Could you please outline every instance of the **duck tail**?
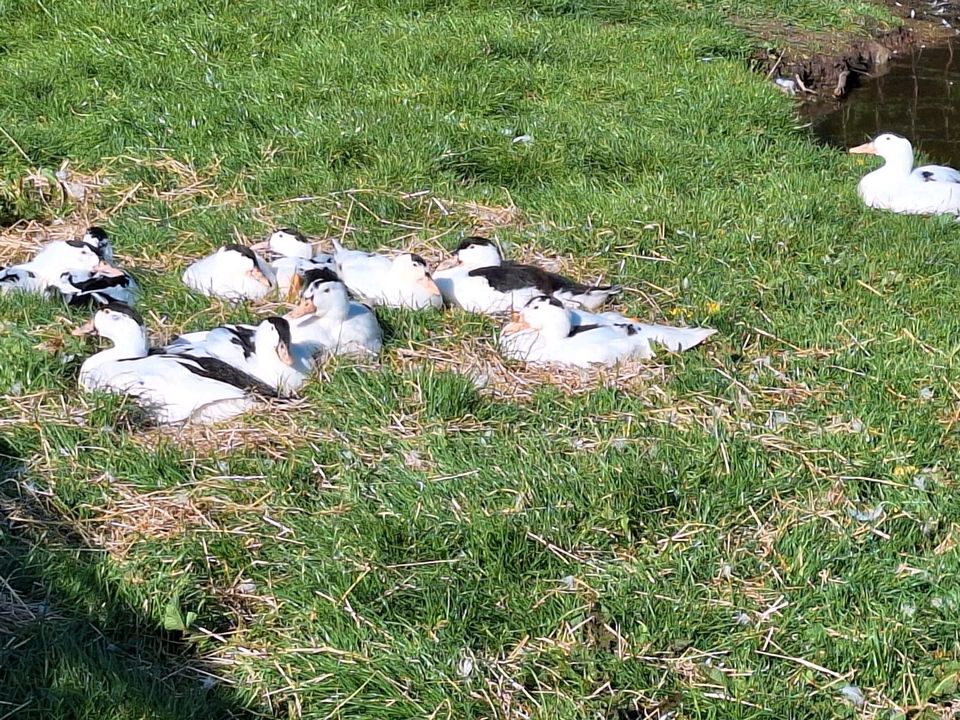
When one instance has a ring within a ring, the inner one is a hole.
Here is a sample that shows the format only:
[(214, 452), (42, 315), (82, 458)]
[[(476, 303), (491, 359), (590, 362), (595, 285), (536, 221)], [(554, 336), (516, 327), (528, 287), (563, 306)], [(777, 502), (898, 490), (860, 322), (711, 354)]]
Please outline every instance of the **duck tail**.
[(710, 328), (680, 328), (658, 325), (648, 325), (642, 324), (640, 326), (644, 334), (650, 341), (661, 345), (671, 352), (681, 352), (696, 347), (718, 331)]

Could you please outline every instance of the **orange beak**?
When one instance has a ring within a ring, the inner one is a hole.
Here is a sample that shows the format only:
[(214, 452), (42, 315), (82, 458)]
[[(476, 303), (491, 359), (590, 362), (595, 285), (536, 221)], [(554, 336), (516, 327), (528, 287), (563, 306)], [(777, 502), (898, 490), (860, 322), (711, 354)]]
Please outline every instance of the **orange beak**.
[(426, 275), (418, 280), (417, 279), (417, 284), (423, 288), (431, 295), (442, 295), (438, 287), (434, 281), (429, 275)]
[(79, 337), (96, 333), (96, 327), (92, 318), (83, 325), (74, 329), (70, 334), (73, 336)]
[(315, 312), (316, 311), (316, 307), (312, 300), (304, 298), (289, 312), (287, 313), (286, 317), (290, 319), (296, 319)]
[(847, 151), (851, 154), (877, 154), (876, 147), (872, 141), (852, 148)]
[(502, 328), (502, 334), (514, 334), (530, 329), (531, 326), (521, 318), (518, 319), (507, 324)]
[(287, 295), (287, 302), (294, 302), (299, 296), (302, 288), (303, 282), (302, 276), (297, 271), (293, 276), (290, 283)]

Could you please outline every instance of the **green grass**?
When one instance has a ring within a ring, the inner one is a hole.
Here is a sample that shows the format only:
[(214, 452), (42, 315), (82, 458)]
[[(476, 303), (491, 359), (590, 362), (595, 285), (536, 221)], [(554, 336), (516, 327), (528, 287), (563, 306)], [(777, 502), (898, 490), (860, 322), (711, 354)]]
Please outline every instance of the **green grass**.
[[(350, 242), (370, 248), (441, 238), (449, 246), (468, 225), (462, 213), (443, 216), (430, 198), (519, 207), (526, 221), (497, 235), (516, 249), (583, 258), (587, 270), (627, 286), (626, 309), (637, 316), (715, 325), (721, 332), (702, 349), (663, 360), (655, 380), (571, 396), (547, 385), (527, 399), (505, 399), (454, 373), (398, 361), (410, 343), (451, 348), (494, 335), (494, 323), (458, 315), (384, 313), (389, 339), (382, 370), (334, 364), (294, 408), (247, 420), (243, 438), (216, 437), (231, 453), (141, 428), (119, 399), (77, 397), (75, 373), (90, 347), (64, 332), (84, 315), (31, 298), (0, 297), (0, 424), (4, 438), (4, 521), (0, 532), (0, 717), (266, 717), (638, 719), (661, 702), (687, 717), (757, 718), (871, 716), (953, 699), (948, 662), (957, 649), (956, 392), (960, 246), (954, 221), (868, 213), (853, 190), (865, 167), (798, 130), (790, 100), (746, 68), (754, 39), (735, 27), (744, 18), (854, 31), (877, 6), (836, 1), (707, 3), (533, 0), (495, 3), (90, 1), (0, 2), (0, 161), (8, 197), (1, 214), (47, 218), (55, 212), (16, 184), (34, 168), (108, 169), (115, 185), (100, 198), (106, 211), (138, 181), (144, 188), (106, 220), (119, 251), (143, 282), (143, 305), (169, 326), (194, 328), (249, 312), (211, 305), (180, 286), (177, 269), (238, 231), (251, 238), (282, 222), (319, 235), (341, 232), (353, 196)], [(185, 184), (161, 158), (189, 164), (212, 181), (210, 192), (160, 196)], [(839, 693), (847, 683), (863, 689), (868, 708), (854, 711)], [(197, 677), (205, 672), (225, 679), (207, 691)]]

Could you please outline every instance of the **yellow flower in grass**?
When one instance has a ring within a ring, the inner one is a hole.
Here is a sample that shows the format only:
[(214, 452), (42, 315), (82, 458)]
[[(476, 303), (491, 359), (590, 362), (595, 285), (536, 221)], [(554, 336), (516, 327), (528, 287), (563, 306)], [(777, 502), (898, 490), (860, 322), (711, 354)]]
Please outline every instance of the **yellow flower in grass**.
[(919, 468), (911, 465), (905, 465), (901, 466), (899, 465), (895, 466), (892, 472), (895, 477), (902, 477), (915, 474)]
[(714, 315), (718, 313), (721, 308), (721, 303), (714, 301), (708, 301), (705, 305), (705, 310), (708, 315)]

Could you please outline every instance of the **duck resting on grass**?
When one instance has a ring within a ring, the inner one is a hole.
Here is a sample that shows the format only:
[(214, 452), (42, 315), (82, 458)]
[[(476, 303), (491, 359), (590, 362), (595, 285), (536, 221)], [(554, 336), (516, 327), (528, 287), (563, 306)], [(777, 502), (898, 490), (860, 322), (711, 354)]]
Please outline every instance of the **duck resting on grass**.
[(598, 315), (582, 311), (570, 310), (554, 297), (541, 295), (531, 299), (520, 312), (520, 319), (506, 325), (501, 332), (499, 344), (504, 357), (532, 363), (570, 365), (580, 367), (599, 365), (612, 365), (630, 358), (648, 359), (654, 357), (653, 343), (662, 345), (671, 351), (678, 352), (695, 347), (717, 331), (706, 328), (678, 328), (640, 323), (614, 313)]
[(443, 308), (443, 299), (439, 289), (430, 274), (427, 264), (423, 258), (413, 253), (403, 253), (393, 257), (345, 248), (334, 238), (336, 271), (344, 284), (356, 297), (373, 305), (414, 309)]
[(115, 270), (100, 257), (94, 249), (81, 241), (57, 241), (48, 245), (29, 261), (16, 265), (0, 269), (0, 290), (4, 291), (17, 290), (35, 293), (40, 293), (58, 285), (64, 273), (75, 272), (95, 274), (101, 272), (108, 272)]
[(276, 278), (276, 284), (281, 297), (288, 297), (292, 292), (294, 299), (300, 290), (299, 279), (303, 273), (324, 267), (334, 269), (335, 265), (332, 255), (322, 253), (315, 254), (312, 245), (303, 234), (292, 228), (282, 228), (273, 232), (267, 241), (255, 245), (250, 248), (256, 251), (267, 250), (271, 259), (270, 264)]
[(160, 352), (173, 355), (208, 356), (216, 358), (264, 383), (280, 396), (287, 396), (300, 388), (311, 370), (305, 358), (297, 358), (292, 350), (290, 324), (286, 319), (279, 317), (269, 317), (257, 325), (222, 325), (211, 330), (188, 333), (178, 336)]
[(275, 396), (272, 389), (253, 377), (234, 368), (225, 362), (209, 356), (150, 354), (146, 329), (140, 315), (127, 305), (110, 302), (95, 313), (91, 321), (74, 331), (75, 335), (96, 334), (110, 341), (113, 346), (88, 357), (81, 366), (78, 383), (84, 390), (97, 390), (131, 396), (160, 423), (173, 423), (189, 420), (214, 422), (232, 417), (253, 407), (256, 401), (251, 392), (267, 397)]
[(374, 312), (366, 305), (350, 300), (346, 287), (333, 271), (324, 268), (303, 273), (303, 287), (299, 304), (285, 316), (290, 323), (292, 342), (294, 347), (312, 356), (319, 353), (338, 355), (365, 354), (378, 355), (382, 345), (382, 332)]
[(182, 276), (183, 282), (189, 287), (205, 295), (221, 297), (228, 300), (261, 299), (274, 292), (276, 285), (274, 273), (268, 264), (248, 247), (236, 244), (222, 246), (214, 253), (192, 263), (184, 272)]
[(851, 154), (870, 154), (880, 156), (884, 161), (884, 165), (863, 177), (858, 184), (858, 192), (864, 203), (870, 207), (905, 214), (960, 214), (960, 172), (950, 167), (929, 165), (913, 168), (914, 158), (912, 145), (906, 138), (892, 133), (883, 133), (870, 142), (849, 149)]
[(537, 267), (504, 261), (498, 248), (491, 240), (480, 237), (470, 237), (463, 240), (453, 252), (454, 265), (435, 271), (434, 278), (447, 304), (472, 312), (484, 314), (499, 314), (521, 308), (534, 296), (549, 295), (571, 307), (582, 307), (593, 311), (622, 290), (616, 286), (589, 286)]

